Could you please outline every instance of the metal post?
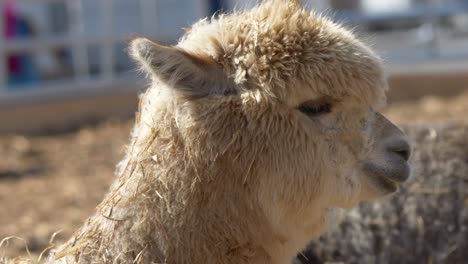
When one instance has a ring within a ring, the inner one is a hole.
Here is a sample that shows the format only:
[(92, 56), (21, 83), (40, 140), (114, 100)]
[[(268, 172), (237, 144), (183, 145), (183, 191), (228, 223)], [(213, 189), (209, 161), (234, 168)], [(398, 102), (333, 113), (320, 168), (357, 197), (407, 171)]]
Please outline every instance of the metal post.
[(81, 0), (68, 0), (66, 2), (71, 24), (70, 27), (70, 37), (74, 40), (72, 45), (73, 59), (73, 65), (75, 73), (75, 78), (79, 80), (88, 79), (89, 77), (89, 70), (87, 48), (84, 33), (83, 17), (82, 8), (82, 4)]
[(0, 96), (1, 96), (7, 92), (7, 77), (8, 79), (7, 72), (7, 55), (4, 43), (5, 43), (6, 40), (5, 35), (5, 29), (6, 29), (4, 21), (5, 21), (4, 12), (5, 2), (4, 0), (0, 0)]
[(102, 46), (101, 53), (103, 57), (102, 69), (103, 75), (103, 79), (109, 81), (113, 79), (114, 75), (114, 42), (113, 21), (113, 0), (103, 0), (102, 2), (101, 11), (103, 15), (103, 29), (105, 33), (104, 38), (102, 42)]
[(440, 35), (438, 22), (439, 16), (438, 18), (437, 10), (440, 6), (440, 2), (436, 0), (431, 0), (428, 7), (427, 7), (430, 11), (426, 13), (428, 14), (427, 19), (430, 30), (430, 38), (427, 44), (428, 53), (431, 58), (435, 58), (439, 56), (439, 39)]

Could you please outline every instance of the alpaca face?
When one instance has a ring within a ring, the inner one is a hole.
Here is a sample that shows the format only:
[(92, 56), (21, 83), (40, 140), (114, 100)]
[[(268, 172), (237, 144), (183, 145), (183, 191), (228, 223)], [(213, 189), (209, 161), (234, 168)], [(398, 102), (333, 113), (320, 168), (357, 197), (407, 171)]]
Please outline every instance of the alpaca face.
[(317, 145), (317, 140), (321, 141), (320, 147), (313, 146), (309, 147), (319, 149), (324, 152), (315, 154), (329, 157), (322, 161), (324, 165), (322, 175), (329, 175), (324, 181), (324, 190), (330, 195), (329, 201), (333, 206), (348, 207), (356, 205), (359, 201), (377, 198), (396, 191), (399, 185), (409, 177), (409, 167), (407, 162), (410, 154), (410, 146), (401, 130), (369, 105), (364, 105), (345, 97), (338, 101), (327, 99), (318, 99), (306, 100), (296, 108), (305, 117), (301, 121), (311, 135), (308, 140)]
[(410, 154), (409, 146), (402, 132), (376, 111), (385, 101), (386, 84), (378, 57), (346, 30), (326, 19), (306, 11), (293, 2), (277, 0), (267, 1), (253, 10), (220, 17), (210, 22), (205, 20), (197, 23), (175, 47), (162, 46), (146, 39), (135, 39), (130, 46), (131, 54), (152, 78), (154, 89), (168, 90), (176, 107), (179, 119), (190, 124), (178, 126), (182, 135), (188, 135), (184, 143), (191, 146), (192, 155), (207, 158), (215, 168), (218, 161), (225, 166), (221, 170), (228, 178), (220, 180), (220, 184), (232, 183), (228, 191), (245, 192), (256, 201), (278, 230), (288, 222), (293, 226), (314, 215), (317, 211), (335, 207), (351, 207), (363, 200), (373, 199), (395, 191), (409, 176), (408, 158)]

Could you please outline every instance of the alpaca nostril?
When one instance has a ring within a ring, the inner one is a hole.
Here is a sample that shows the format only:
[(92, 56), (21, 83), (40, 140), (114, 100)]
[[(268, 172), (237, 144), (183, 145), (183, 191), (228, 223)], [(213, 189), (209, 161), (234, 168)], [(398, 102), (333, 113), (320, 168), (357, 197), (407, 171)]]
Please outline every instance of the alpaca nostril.
[(398, 155), (404, 159), (406, 161), (408, 161), (410, 157), (411, 153), (410, 145), (404, 140), (399, 140), (388, 146), (388, 151), (392, 152)]
[(410, 152), (409, 148), (407, 151), (406, 149), (404, 150), (393, 151), (398, 155), (401, 156), (406, 161), (408, 161), (410, 156)]

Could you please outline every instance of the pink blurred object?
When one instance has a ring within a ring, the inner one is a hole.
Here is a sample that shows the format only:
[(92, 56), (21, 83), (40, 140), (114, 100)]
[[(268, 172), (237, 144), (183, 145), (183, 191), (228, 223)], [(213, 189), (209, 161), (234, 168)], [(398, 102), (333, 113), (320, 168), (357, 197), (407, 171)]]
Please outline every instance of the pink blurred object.
[(12, 1), (6, 1), (3, 8), (4, 12), (5, 22), (5, 37), (10, 38), (14, 37), (15, 33), (15, 16), (16, 18), (14, 5)]
[[(3, 6), (4, 20), (5, 24), (4, 25), (4, 29), (2, 29), (4, 36), (8, 39), (14, 38), (16, 33), (16, 12), (13, 1), (6, 1)], [(10, 73), (15, 73), (19, 71), (20, 71), (20, 62), (18, 56), (10, 55), (12, 56), (8, 56), (8, 68)]]

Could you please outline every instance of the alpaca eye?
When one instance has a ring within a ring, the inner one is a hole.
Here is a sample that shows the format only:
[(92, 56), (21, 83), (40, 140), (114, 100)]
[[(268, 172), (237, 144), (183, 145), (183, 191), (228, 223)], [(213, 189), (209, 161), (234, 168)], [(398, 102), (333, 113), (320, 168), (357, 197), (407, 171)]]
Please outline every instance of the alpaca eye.
[(309, 116), (317, 116), (323, 114), (330, 113), (332, 109), (332, 107), (330, 103), (326, 103), (322, 102), (318, 103), (319, 102), (306, 102), (298, 107), (298, 110), (305, 114)]

